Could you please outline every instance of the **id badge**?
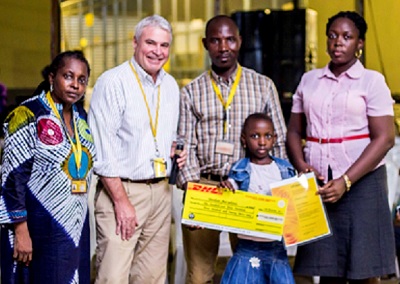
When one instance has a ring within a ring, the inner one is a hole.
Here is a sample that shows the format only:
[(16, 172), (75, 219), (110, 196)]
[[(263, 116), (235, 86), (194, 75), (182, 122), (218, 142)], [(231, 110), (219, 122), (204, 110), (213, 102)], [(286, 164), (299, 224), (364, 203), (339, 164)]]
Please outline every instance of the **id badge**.
[(224, 140), (218, 140), (216, 144), (215, 151), (216, 153), (221, 154), (232, 156), (234, 152), (234, 143)]
[(87, 187), (86, 180), (80, 180), (74, 179), (73, 181), (72, 179), (71, 192), (74, 194), (80, 194), (87, 193)]
[(155, 177), (156, 178), (166, 177), (166, 163), (164, 159), (162, 158), (157, 158), (153, 159), (153, 165), (154, 169)]

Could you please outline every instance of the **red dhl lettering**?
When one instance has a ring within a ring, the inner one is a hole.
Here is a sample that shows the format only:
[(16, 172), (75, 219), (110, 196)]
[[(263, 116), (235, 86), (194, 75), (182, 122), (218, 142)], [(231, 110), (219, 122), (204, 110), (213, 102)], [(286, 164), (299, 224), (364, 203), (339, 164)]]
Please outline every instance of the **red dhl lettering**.
[(198, 184), (193, 184), (192, 190), (204, 192), (206, 192), (214, 194), (220, 194), (221, 196), (222, 192), (219, 189), (215, 187), (209, 186)]

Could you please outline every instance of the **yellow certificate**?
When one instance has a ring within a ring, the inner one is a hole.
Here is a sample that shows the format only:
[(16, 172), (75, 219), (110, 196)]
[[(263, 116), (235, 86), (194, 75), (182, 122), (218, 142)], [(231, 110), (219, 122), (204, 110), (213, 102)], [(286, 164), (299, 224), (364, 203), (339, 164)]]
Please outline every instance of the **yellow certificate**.
[(309, 242), (331, 235), (331, 231), (321, 197), (316, 193), (318, 189), (314, 173), (302, 174), (300, 177), (295, 177), (271, 184), (272, 195), (279, 197), (286, 198), (289, 200), (284, 228), (284, 237), (286, 246), (290, 246)]
[(187, 188), (182, 219), (183, 224), (198, 226), (218, 230), (276, 240), (282, 240), (284, 222), (287, 205), (287, 199), (285, 198), (256, 194), (238, 190), (234, 193), (227, 189), (221, 189), (214, 186), (195, 183), (189, 183)]

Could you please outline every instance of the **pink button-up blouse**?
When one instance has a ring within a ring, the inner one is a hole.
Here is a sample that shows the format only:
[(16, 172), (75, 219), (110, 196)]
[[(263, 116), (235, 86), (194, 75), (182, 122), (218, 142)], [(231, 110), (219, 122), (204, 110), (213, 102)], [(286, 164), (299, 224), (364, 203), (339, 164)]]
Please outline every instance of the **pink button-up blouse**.
[[(368, 117), (376, 116), (393, 116), (393, 99), (383, 76), (376, 71), (365, 69), (358, 60), (351, 68), (337, 77), (329, 70), (328, 66), (321, 69), (312, 70), (304, 74), (293, 98), (292, 113), (305, 113), (307, 121), (307, 127), (306, 131), (307, 137), (324, 138), (340, 138), (369, 133), (368, 124)], [(326, 178), (328, 165), (332, 167), (333, 178), (338, 178), (355, 162), (369, 143), (370, 138), (356, 139), (339, 143), (329, 143), (323, 144), (307, 141), (304, 150), (306, 162), (316, 168)]]

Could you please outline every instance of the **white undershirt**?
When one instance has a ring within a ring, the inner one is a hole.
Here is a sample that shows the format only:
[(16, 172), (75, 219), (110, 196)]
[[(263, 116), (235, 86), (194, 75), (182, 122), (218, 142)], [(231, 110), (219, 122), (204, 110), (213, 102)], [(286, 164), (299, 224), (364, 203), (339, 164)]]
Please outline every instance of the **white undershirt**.
[[(271, 195), (271, 190), (269, 186), (271, 183), (276, 182), (282, 180), (279, 168), (273, 160), (270, 164), (265, 165), (261, 165), (250, 163), (251, 170), (250, 181), (248, 192), (266, 195)], [(238, 234), (238, 238), (256, 241), (258, 242), (262, 242), (275, 241), (270, 239), (254, 237), (246, 235)], [(229, 178), (229, 180), (235, 189), (239, 189), (238, 185), (233, 179)]]

